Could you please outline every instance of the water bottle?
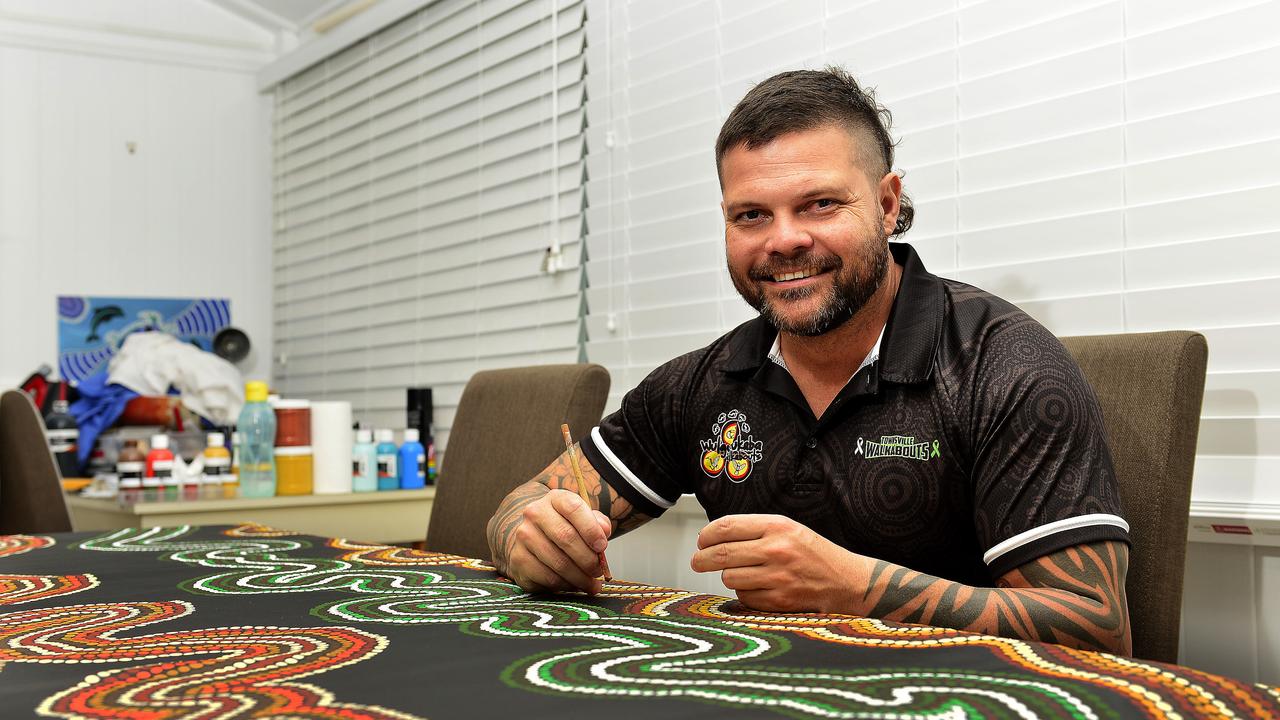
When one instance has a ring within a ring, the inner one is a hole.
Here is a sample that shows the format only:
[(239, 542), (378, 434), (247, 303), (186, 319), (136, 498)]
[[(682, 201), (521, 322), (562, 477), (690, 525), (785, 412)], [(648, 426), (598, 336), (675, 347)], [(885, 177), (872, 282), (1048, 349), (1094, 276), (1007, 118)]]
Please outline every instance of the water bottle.
[(276, 493), (276, 477), (273, 451), (276, 432), (276, 418), (273, 408), (267, 403), (268, 387), (265, 382), (248, 382), (245, 389), (246, 402), (239, 416), (237, 428), (240, 437), (239, 468), (240, 497), (273, 497)]

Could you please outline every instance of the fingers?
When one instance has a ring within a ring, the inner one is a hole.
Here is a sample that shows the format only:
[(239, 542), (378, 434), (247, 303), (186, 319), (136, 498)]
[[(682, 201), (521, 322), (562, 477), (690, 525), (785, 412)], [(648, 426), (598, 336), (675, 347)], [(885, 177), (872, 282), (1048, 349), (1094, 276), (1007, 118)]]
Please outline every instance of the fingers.
[(769, 575), (763, 567), (756, 566), (741, 568), (730, 568), (721, 572), (721, 579), (726, 588), (736, 591), (740, 594), (745, 591), (755, 591), (772, 590), (777, 583), (777, 579)]
[(529, 591), (578, 589), (591, 593), (600, 591), (601, 583), (597, 578), (601, 573), (599, 553), (592, 550), (587, 537), (604, 546), (611, 527), (601, 514), (591, 509), (576, 495), (563, 490), (551, 490), (548, 494), (524, 508), (522, 521), (513, 534), (513, 546), (507, 563), (509, 576)]
[(740, 515), (726, 515), (706, 525), (700, 532), (698, 538), (698, 545), (700, 549), (727, 542), (755, 540), (762, 537), (772, 528), (783, 522), (794, 522), (782, 516), (774, 515), (742, 514)]
[[(592, 553), (599, 553), (606, 549), (609, 532), (603, 529), (597, 517), (602, 514), (591, 508), (578, 495), (562, 490), (553, 490), (545, 496), (561, 518), (569, 523), (574, 531), (572, 538), (564, 538), (572, 544), (579, 544)], [(560, 539), (552, 534), (552, 538)]]
[(763, 543), (757, 540), (750, 541), (725, 542), (700, 549), (693, 554), (690, 565), (695, 572), (708, 572), (721, 571), (731, 568), (738, 568), (764, 565), (767, 561)]
[(520, 569), (520, 573), (513, 573), (511, 578), (523, 589), (531, 593), (542, 593), (581, 590), (594, 595), (600, 591), (602, 584), (600, 580), (588, 579), (587, 587), (580, 587), (570, 582), (554, 569), (524, 548), (520, 548), (515, 552), (513, 565)]
[[(598, 574), (593, 566), (598, 564), (598, 556), (588, 554), (590, 566), (585, 569), (554, 542), (529, 523), (517, 531), (522, 549), (544, 566), (550, 569), (562, 581), (572, 587), (583, 590), (589, 590), (593, 585), (592, 579)], [(560, 587), (560, 583), (542, 584), (551, 587)]]

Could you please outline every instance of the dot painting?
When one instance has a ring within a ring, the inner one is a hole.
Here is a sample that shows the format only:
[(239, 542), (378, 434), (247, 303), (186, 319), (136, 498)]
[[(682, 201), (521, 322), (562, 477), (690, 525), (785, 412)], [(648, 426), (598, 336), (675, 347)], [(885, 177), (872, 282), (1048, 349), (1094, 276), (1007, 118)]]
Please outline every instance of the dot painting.
[[(607, 582), (601, 595), (529, 596), (482, 560), (302, 535), (256, 525), (234, 527), (129, 529), (105, 534), (0, 537), (0, 612), (0, 662), (82, 668), (81, 680), (46, 697), (32, 698), (0, 683), (7, 708), (28, 701), (34, 713), (65, 718), (221, 718), (244, 717), (405, 718), (447, 714), (487, 716), (513, 709), (483, 704), (500, 687), (526, 696), (527, 709), (596, 712), (607, 701), (614, 717), (650, 717), (647, 702), (684, 702), (755, 716), (822, 718), (946, 718), (1273, 717), (1280, 713), (1278, 691), (1180, 667), (1055, 646), (849, 616), (758, 614), (730, 599), (632, 583)], [(461, 662), (438, 638), (451, 637), (469, 652), (474, 682), (493, 683), (493, 693), (459, 693), (471, 707), (445, 707), (449, 693), (429, 691), (428, 662)], [(172, 581), (172, 595), (147, 601), (122, 600), (124, 587), (113, 587), (113, 553)], [(388, 671), (390, 648), (410, 649), (422, 656), (422, 687), (404, 686), (404, 668)], [(289, 623), (265, 611), (269, 600), (289, 603)], [(71, 575), (39, 572), (45, 565), (93, 570)], [(232, 623), (218, 600), (242, 598)], [(360, 686), (387, 682), (374, 704)], [(436, 645), (423, 651), (427, 631)]]

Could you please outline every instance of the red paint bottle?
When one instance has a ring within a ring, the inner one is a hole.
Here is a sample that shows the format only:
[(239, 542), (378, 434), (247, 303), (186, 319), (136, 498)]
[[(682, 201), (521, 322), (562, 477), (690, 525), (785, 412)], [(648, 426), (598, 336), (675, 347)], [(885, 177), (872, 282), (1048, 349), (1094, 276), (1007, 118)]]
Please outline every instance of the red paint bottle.
[(169, 437), (164, 434), (157, 434), (152, 437), (150, 450), (146, 457), (145, 477), (159, 479), (163, 485), (166, 479), (172, 476), (174, 464), (174, 456), (169, 447)]

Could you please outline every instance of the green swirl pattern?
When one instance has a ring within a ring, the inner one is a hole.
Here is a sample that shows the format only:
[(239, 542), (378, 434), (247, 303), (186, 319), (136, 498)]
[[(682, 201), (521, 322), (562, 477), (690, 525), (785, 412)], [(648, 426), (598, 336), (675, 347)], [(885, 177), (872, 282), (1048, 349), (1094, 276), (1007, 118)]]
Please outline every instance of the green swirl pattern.
[(214, 541), (186, 540), (190, 527), (119, 531), (81, 544), (88, 551), (168, 553), (171, 560), (219, 571), (183, 584), (196, 594), (239, 595), (340, 591), (358, 596), (324, 603), (310, 610), (314, 616), (333, 622), (391, 624), (451, 624), (474, 636), (517, 639), (571, 638), (583, 641), (571, 648), (542, 652), (516, 661), (502, 673), (503, 681), (513, 686), (544, 693), (628, 697), (677, 697), (737, 707), (752, 706), (795, 717), (866, 718), (1102, 718), (1115, 714), (1090, 688), (1049, 677), (1020, 677), (1011, 673), (884, 668), (834, 671), (774, 666), (790, 650), (790, 641), (782, 635), (694, 618), (621, 614), (597, 605), (530, 596), (511, 583), (485, 579), (459, 579), (450, 573), (426, 569), (371, 567), (336, 559), (293, 556), (307, 544), (282, 538), (240, 538)]

